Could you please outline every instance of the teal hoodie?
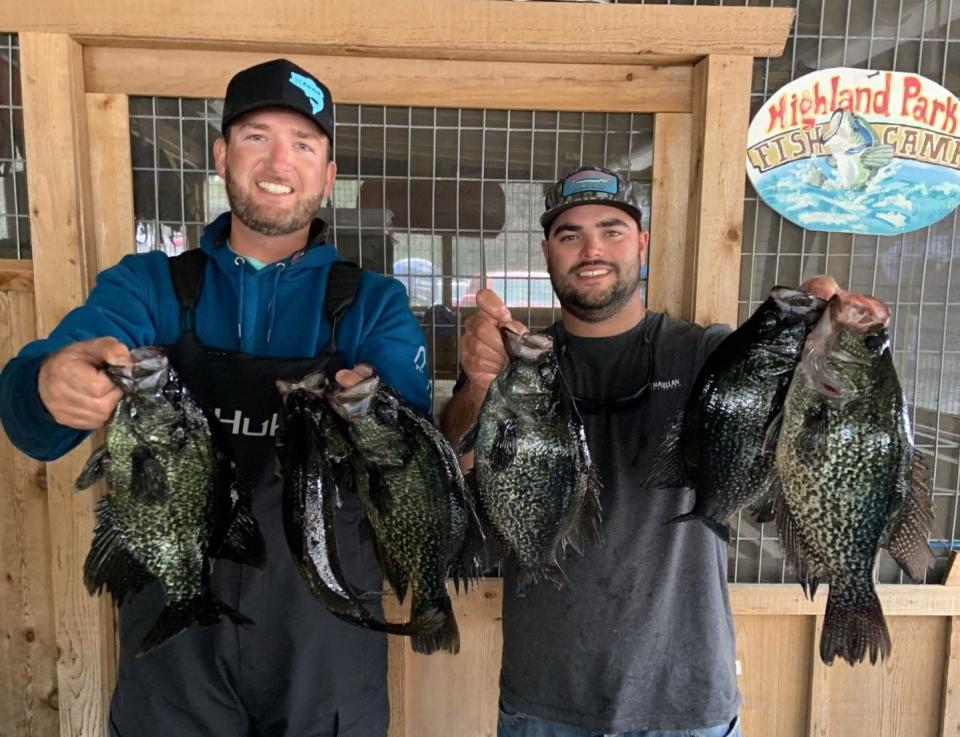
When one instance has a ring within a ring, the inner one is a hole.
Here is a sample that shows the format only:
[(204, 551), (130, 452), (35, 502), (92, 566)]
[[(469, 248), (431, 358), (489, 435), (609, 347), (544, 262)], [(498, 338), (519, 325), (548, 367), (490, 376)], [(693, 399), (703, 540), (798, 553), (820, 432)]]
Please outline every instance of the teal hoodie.
[[(297, 254), (257, 270), (228, 248), (230, 213), (225, 213), (205, 228), (200, 246), (208, 255), (202, 295), (197, 310), (197, 336), (206, 346), (260, 357), (301, 358), (319, 356), (330, 338), (330, 326), (323, 309), (329, 265), (340, 259), (334, 246), (323, 243), (324, 229), (320, 220), (314, 224), (309, 245)], [(71, 311), (47, 338), (28, 343), (4, 368), (0, 378), (0, 419), (11, 442), (36, 460), (54, 460), (76, 446), (88, 433), (57, 425), (40, 401), (37, 389), (37, 374), (45, 357), (70, 343), (111, 335), (131, 348), (150, 345), (172, 345), (180, 335), (180, 312), (170, 279), (167, 257), (161, 252), (125, 256), (117, 265), (101, 272), (85, 304)], [(406, 292), (401, 282), (363, 270), (355, 301), (340, 321), (336, 346), (345, 353), (347, 365), (371, 363), (386, 382), (424, 413), (430, 410), (430, 392), (424, 336), (408, 305)]]

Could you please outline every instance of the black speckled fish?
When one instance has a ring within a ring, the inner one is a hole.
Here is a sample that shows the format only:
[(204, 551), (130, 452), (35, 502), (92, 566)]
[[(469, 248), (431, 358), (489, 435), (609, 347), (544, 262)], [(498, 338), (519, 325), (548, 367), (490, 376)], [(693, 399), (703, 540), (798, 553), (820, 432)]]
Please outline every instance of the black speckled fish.
[(277, 381), (284, 403), (277, 436), (277, 455), (283, 479), (283, 520), (287, 541), (300, 574), (311, 593), (335, 616), (354, 625), (398, 635), (422, 635), (438, 629), (444, 622), (438, 612), (428, 612), (419, 620), (406, 624), (383, 622), (370, 613), (344, 574), (337, 545), (335, 520), (342, 493), (354, 493), (354, 474), (364, 472), (343, 427), (326, 400), (327, 381), (322, 371), (308, 375), (299, 381)]
[(421, 622), (440, 616), (442, 624), (433, 632), (412, 635), (411, 644), (416, 652), (429, 653), (442, 649), (455, 653), (459, 651), (459, 632), (446, 587), (447, 574), (462, 576), (458, 567), (461, 548), (472, 512), (468, 507), (461, 473), (453, 450), (431, 422), (380, 381), (375, 375), (348, 388), (338, 387), (327, 395), (332, 408), (345, 420), (353, 454), (363, 461), (367, 474), (356, 474), (356, 486), (366, 517), (373, 530), (378, 559), (387, 578), (402, 603), (408, 588), (411, 592), (411, 622)]
[(148, 347), (132, 350), (133, 366), (107, 368), (107, 373), (125, 392), (106, 428), (106, 444), (94, 453), (75, 484), (83, 490), (105, 475), (109, 493), (97, 505), (94, 538), (84, 565), (85, 584), (92, 594), (106, 587), (120, 604), (154, 578), (162, 583), (166, 606), (141, 643), (139, 654), (146, 654), (193, 624), (212, 625), (225, 615), (237, 623), (248, 624), (252, 621), (213, 596), (209, 587), (210, 557), (217, 556), (260, 567), (265, 563), (264, 542), (248, 507), (247, 494), (235, 481), (230, 462), (217, 449), (206, 417), (197, 406), (159, 348)]
[(820, 658), (829, 665), (837, 655), (854, 665), (869, 655), (871, 663), (890, 654), (891, 640), (874, 586), (873, 565), (880, 547), (886, 548), (906, 573), (919, 581), (932, 557), (926, 540), (934, 516), (929, 480), (914, 444), (903, 394), (893, 363), (886, 326), (890, 312), (879, 300), (861, 295), (835, 295), (806, 342), (802, 359), (786, 397), (782, 428), (776, 449), (776, 465), (784, 489), (777, 510), (781, 544), (807, 594), (812, 598), (822, 577), (829, 577), (830, 585), (820, 646)]
[(559, 561), (568, 545), (580, 553), (586, 543), (600, 543), (601, 516), (598, 473), (592, 465), (582, 422), (571, 394), (561, 374), (552, 338), (542, 334), (519, 335), (505, 328), (501, 330), (508, 358), (506, 366), (492, 383), (481, 408), (477, 423), (464, 438), (462, 451), (474, 450), (474, 474), (481, 517), (493, 527), (492, 537), (518, 559), (517, 592), (546, 578), (559, 588), (566, 583)]
[(677, 431), (668, 435), (663, 457), (669, 463), (679, 461), (682, 484), (695, 489), (695, 502), (692, 510), (674, 521), (701, 519), (724, 539), (728, 539), (727, 519), (742, 508), (768, 504), (776, 488), (774, 467), (775, 433), (771, 430), (782, 408), (787, 389), (800, 358), (807, 332), (823, 311), (826, 302), (807, 292), (776, 286), (767, 299), (744, 324), (724, 339), (708, 358), (698, 375), (687, 402)]

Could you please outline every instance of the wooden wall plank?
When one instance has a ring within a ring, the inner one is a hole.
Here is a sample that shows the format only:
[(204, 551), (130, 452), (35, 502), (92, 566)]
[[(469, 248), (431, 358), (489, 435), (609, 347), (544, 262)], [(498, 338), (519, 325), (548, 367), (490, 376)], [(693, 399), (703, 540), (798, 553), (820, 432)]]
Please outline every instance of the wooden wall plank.
[(574, 3), (513, 3), (496, 0), (352, 0), (349, 4), (332, 0), (276, 0), (266, 15), (257, 0), (214, 0), (202, 3), (185, 3), (180, 0), (99, 0), (93, 4), (59, 0), (5, 3), (0, 14), (0, 27), (15, 31), (66, 32), (85, 43), (178, 48), (231, 49), (238, 45), (279, 54), (321, 52), (365, 56), (393, 56), (518, 61), (559, 61), (577, 63), (689, 63), (709, 54), (777, 56), (782, 53), (794, 13), (790, 8), (729, 7), (679, 7)]
[(0, 291), (12, 291), (29, 292), (32, 297), (34, 288), (33, 271), (33, 262), (28, 259), (0, 259)]
[[(31, 170), (28, 180), (38, 335), (47, 334), (69, 309), (82, 302), (93, 274), (94, 257), (86, 120), (80, 45), (64, 35), (22, 32), (20, 38), (26, 156)], [(110, 599), (91, 598), (82, 583), (82, 565), (92, 537), (95, 494), (73, 492), (73, 483), (92, 447), (89, 440), (63, 458), (48, 465), (47, 474), (52, 573), (57, 644), (59, 648), (58, 679), (61, 733), (68, 736), (101, 735), (105, 726), (107, 698), (113, 682), (115, 652)]]
[(945, 659), (939, 734), (943, 737), (960, 737), (960, 617), (955, 616), (948, 619), (947, 651)]
[(745, 56), (710, 56), (696, 65), (694, 72), (691, 183), (687, 233), (688, 237), (685, 294), (686, 318), (702, 324), (718, 322), (736, 326), (739, 289), (747, 126), (749, 122), (749, 95), (752, 76), (752, 58)]
[(807, 643), (806, 650), (810, 655), (809, 707), (806, 737), (829, 737), (830, 733), (831, 676), (832, 668), (824, 663), (819, 654), (819, 643), (822, 635), (824, 620), (824, 615), (817, 615), (815, 619), (813, 630)]
[[(3, 471), (3, 480), (0, 484), (0, 584), (0, 694), (0, 733), (7, 737), (55, 737), (60, 734), (57, 683), (57, 652), (51, 572), (50, 532), (46, 495), (37, 480), (43, 465), (28, 458), (14, 448), (5, 435), (0, 438), (0, 467)], [(20, 271), (30, 285), (30, 290), (24, 290), (19, 280), (4, 280), (0, 284), (0, 364), (5, 364), (27, 342), (37, 337), (32, 289), (32, 263), (24, 260), (18, 270), (5, 261), (0, 274)]]
[(690, 179), (692, 116), (688, 114), (662, 112), (654, 116), (654, 140), (652, 202), (649, 222), (650, 242), (648, 257), (647, 307), (674, 317), (681, 317), (683, 309), (683, 292), (687, 241), (686, 234), (688, 214), (687, 210)]
[(860, 664), (854, 667), (839, 659), (832, 664), (829, 737), (936, 737), (940, 727), (941, 684), (944, 674), (944, 653), (947, 646), (946, 619), (931, 617), (886, 617), (893, 645), (891, 657), (876, 666)]
[(813, 623), (812, 617), (743, 615), (735, 619), (738, 659), (741, 671), (738, 682), (743, 700), (740, 708), (743, 735), (775, 735), (779, 737), (804, 737), (806, 723), (808, 680), (811, 656), (808, 644), (812, 635)]
[[(731, 605), (734, 614), (807, 615), (820, 615), (824, 613), (828, 592), (828, 586), (819, 586), (815, 600), (810, 601), (805, 598), (799, 584), (731, 584), (729, 588)], [(936, 585), (882, 584), (876, 587), (885, 616), (930, 616), (935, 617), (960, 616), (960, 598), (957, 594), (960, 589)]]
[(117, 263), (122, 257), (135, 251), (135, 241), (132, 176), (117, 176), (121, 172), (132, 172), (128, 96), (119, 94), (89, 94), (85, 95), (90, 147), (90, 177), (95, 184), (92, 188), (93, 209), (95, 213), (96, 271), (102, 270)]
[[(453, 734), (474, 737), (494, 737), (496, 733), (497, 709), (499, 690), (500, 656), (502, 645), (501, 621), (502, 587), (500, 579), (486, 579), (481, 581), (466, 594), (457, 595), (451, 590), (451, 598), (461, 637), (461, 649), (457, 655), (438, 653), (427, 656), (413, 652), (408, 638), (391, 638), (390, 656), (394, 656), (394, 646), (403, 649), (403, 657), (389, 663), (391, 683), (396, 669), (403, 669), (404, 697), (400, 709), (402, 726), (392, 724), (387, 737), (448, 737)], [(391, 595), (383, 600), (388, 618), (398, 621), (408, 619), (407, 607), (400, 607)], [(397, 706), (391, 703), (391, 720), (397, 715)]]
[[(343, 56), (293, 55), (291, 59), (314, 73), (329, 86), (337, 103), (512, 109), (532, 109), (621, 112), (690, 111), (692, 66), (657, 67), (640, 65), (599, 65), (551, 63), (497, 63), (472, 61), (405, 59), (372, 59)], [(278, 54), (240, 50), (226, 52), (100, 47), (87, 47), (84, 54), (86, 91), (124, 94), (221, 98), (231, 76), (242, 68), (274, 58)]]

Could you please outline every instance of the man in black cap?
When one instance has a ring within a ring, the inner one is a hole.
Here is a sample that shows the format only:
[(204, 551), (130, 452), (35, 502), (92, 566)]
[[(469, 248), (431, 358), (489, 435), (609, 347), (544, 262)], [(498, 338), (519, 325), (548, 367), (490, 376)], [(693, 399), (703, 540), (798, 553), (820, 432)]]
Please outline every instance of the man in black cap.
[[(562, 368), (583, 417), (590, 453), (602, 476), (603, 543), (565, 557), (562, 567), (569, 584), (560, 591), (547, 581), (527, 588), (524, 598), (516, 595), (514, 562), (505, 564), (499, 737), (590, 737), (598, 733), (630, 737), (723, 737), (739, 735), (734, 633), (726, 583), (726, 545), (704, 524), (663, 524), (688, 510), (689, 502), (681, 490), (640, 483), (657, 455), (664, 430), (683, 405), (702, 363), (729, 330), (721, 325), (705, 328), (644, 309), (639, 278), (647, 255), (648, 237), (631, 183), (606, 168), (584, 167), (565, 175), (547, 192), (542, 250), (563, 317), (546, 331), (555, 339)], [(509, 323), (516, 332), (525, 330), (494, 293), (477, 293), (478, 311), (466, 321), (459, 348), (464, 379), (444, 411), (442, 426), (447, 437), (455, 441), (475, 420), (487, 389), (507, 359), (498, 328)]]
[[(280, 401), (275, 382), (324, 369), (345, 385), (361, 378), (348, 367), (372, 364), (384, 381), (425, 413), (431, 407), (424, 339), (400, 282), (345, 264), (326, 240), (326, 225), (314, 216), (335, 181), (333, 105), (328, 89), (308, 71), (279, 58), (241, 71), (229, 82), (223, 112), (222, 137), (214, 143), (215, 167), (225, 181), (231, 209), (206, 227), (199, 248), (172, 259), (159, 252), (130, 256), (101, 273), (86, 303), (70, 313), (48, 338), (31, 343), (5, 367), (0, 380), (0, 417), (11, 440), (29, 455), (45, 461), (61, 456), (109, 419), (121, 395), (104, 371), (106, 365), (129, 364), (131, 347), (163, 345), (186, 386), (220, 421), (240, 471), (252, 487), (252, 509), (267, 546), (265, 570), (217, 558), (209, 581), (216, 597), (255, 622), (244, 626), (225, 620), (212, 626), (193, 625), (141, 658), (134, 655), (164, 606), (159, 582), (148, 585), (120, 607), (120, 662), (110, 715), (110, 734), (122, 737), (373, 737), (385, 735), (388, 718), (385, 636), (337, 620), (308, 592), (295, 567), (281, 521), (281, 481), (275, 474), (273, 449)], [(359, 590), (380, 592), (383, 581), (356, 495), (344, 494), (336, 522), (336, 541), (346, 578)], [(375, 594), (367, 603), (370, 611), (383, 616)]]

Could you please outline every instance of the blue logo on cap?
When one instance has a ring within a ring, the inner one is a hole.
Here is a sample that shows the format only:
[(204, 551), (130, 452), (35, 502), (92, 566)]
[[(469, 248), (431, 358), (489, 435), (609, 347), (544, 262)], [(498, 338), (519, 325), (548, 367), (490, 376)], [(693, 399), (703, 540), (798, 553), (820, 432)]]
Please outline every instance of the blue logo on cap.
[(616, 178), (603, 172), (593, 171), (582, 171), (568, 177), (563, 181), (561, 196), (565, 198), (574, 194), (587, 191), (600, 192), (616, 195), (618, 191), (618, 183)]
[(291, 72), (289, 82), (301, 90), (310, 101), (312, 108), (312, 114), (316, 114), (324, 109), (325, 97), (323, 91), (313, 79), (295, 72)]

